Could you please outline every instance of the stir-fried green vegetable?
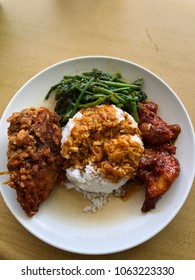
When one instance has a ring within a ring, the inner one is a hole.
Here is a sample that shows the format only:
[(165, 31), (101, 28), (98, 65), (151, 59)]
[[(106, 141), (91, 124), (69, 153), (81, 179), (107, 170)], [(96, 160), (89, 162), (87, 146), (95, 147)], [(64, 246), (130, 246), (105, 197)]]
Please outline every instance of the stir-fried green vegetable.
[(139, 122), (138, 112), (137, 114), (138, 103), (145, 100), (148, 96), (142, 91), (143, 78), (139, 79), (131, 83), (128, 83), (122, 80), (121, 74), (112, 75), (108, 74), (94, 68), (91, 72), (86, 72), (81, 75), (71, 76), (64, 76), (60, 83), (52, 86), (45, 98), (48, 99), (51, 93), (55, 94), (56, 105), (54, 110), (60, 117), (60, 121), (62, 125), (66, 124), (69, 118), (72, 118), (79, 109), (102, 104), (113, 104), (122, 109), (126, 111), (133, 116), (136, 121)]

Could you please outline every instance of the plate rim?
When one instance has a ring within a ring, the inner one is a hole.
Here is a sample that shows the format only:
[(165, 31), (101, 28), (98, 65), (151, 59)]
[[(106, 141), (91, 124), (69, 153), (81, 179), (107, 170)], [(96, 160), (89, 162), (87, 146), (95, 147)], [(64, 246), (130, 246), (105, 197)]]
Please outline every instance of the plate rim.
[[(5, 116), (15, 98), (20, 94), (25, 87), (27, 85), (39, 76), (45, 72), (53, 68), (68, 62), (72, 62), (77, 60), (88, 59), (107, 59), (124, 62), (133, 66), (137, 67), (143, 71), (145, 71), (156, 78), (160, 82), (170, 90), (179, 103), (187, 118), (189, 127), (193, 136), (193, 149), (195, 152), (195, 138), (193, 132), (194, 132), (192, 122), (188, 113), (185, 107), (182, 102), (177, 95), (173, 90), (167, 83), (154, 73), (148, 69), (134, 62), (121, 58), (110, 56), (100, 56), (82, 56), (71, 58), (64, 60), (60, 61), (45, 68), (36, 74), (24, 83), (17, 91), (13, 96), (6, 107), (4, 111), (0, 120), (0, 128), (5, 120)], [(175, 217), (183, 206), (189, 194), (193, 184), (195, 173), (195, 161), (194, 159), (193, 171), (189, 185), (192, 185), (188, 189), (182, 203), (177, 209), (174, 215), (164, 222), (160, 228), (156, 231), (154, 231), (152, 235), (143, 239), (138, 243), (136, 245), (123, 247), (124, 248), (118, 248), (118, 250), (115, 249), (107, 251), (95, 252), (91, 252), (90, 250), (83, 252), (83, 251), (67, 249), (63, 247), (57, 246), (47, 241), (34, 232), (32, 233), (32, 230), (29, 230), (28, 225), (27, 227), (23, 218), (18, 218), (17, 214), (12, 211), (7, 200), (4, 196), (2, 191), (2, 187), (0, 184), (0, 192), (6, 205), (12, 214), (21, 225), (28, 231), (39, 239), (52, 246), (59, 249), (64, 250), (75, 253), (84, 254), (94, 255), (107, 254), (115, 253), (130, 249), (139, 245), (145, 242), (150, 239), (156, 235), (170, 223)]]

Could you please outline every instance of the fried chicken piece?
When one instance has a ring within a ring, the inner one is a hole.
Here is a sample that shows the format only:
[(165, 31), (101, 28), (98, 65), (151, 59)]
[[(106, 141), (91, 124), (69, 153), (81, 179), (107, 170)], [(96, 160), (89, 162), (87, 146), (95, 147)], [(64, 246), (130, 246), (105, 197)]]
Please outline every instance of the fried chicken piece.
[(157, 202), (162, 196), (171, 186), (173, 182), (179, 175), (180, 170), (180, 166), (178, 160), (172, 156), (167, 152), (163, 152), (157, 151), (150, 149), (145, 149), (144, 154), (141, 159), (137, 176), (143, 180), (146, 190), (145, 196), (145, 200), (141, 209), (143, 212), (147, 212), (152, 209), (154, 209)]
[(14, 113), (12, 115), (8, 120), (10, 124), (8, 131), (8, 140), (9, 140), (7, 153), (8, 161), (7, 167), (10, 173), (10, 177), (8, 183), (8, 185), (16, 190), (17, 194), (17, 199), (28, 216), (34, 215), (38, 210), (40, 203), (47, 199), (58, 177), (58, 175), (62, 162), (62, 158), (60, 154), (61, 138), (61, 129), (59, 123), (58, 117), (54, 112), (50, 112), (48, 109), (43, 107), (39, 108), (32, 108), (25, 109), (20, 112)]
[(143, 180), (146, 189), (145, 200), (143, 204), (142, 211), (147, 212), (152, 209), (154, 209), (157, 202), (162, 196), (171, 186), (173, 182), (179, 175), (180, 170), (180, 166), (178, 160), (171, 155), (176, 153), (176, 146), (174, 145), (177, 138), (181, 131), (180, 126), (176, 124), (168, 125), (163, 119), (157, 115), (158, 105), (153, 102), (149, 101), (141, 103), (138, 112), (140, 120), (139, 127), (142, 133), (142, 137), (145, 147), (145, 151), (141, 159), (137, 176)]
[(177, 138), (181, 130), (179, 125), (175, 124), (173, 125), (169, 125), (165, 122), (163, 121), (161, 117), (159, 117), (156, 113), (158, 109), (158, 105), (153, 102), (147, 101), (149, 102), (146, 102), (140, 103), (140, 108), (138, 109), (139, 119), (140, 119), (139, 128), (141, 130), (142, 134), (142, 138), (145, 145), (150, 147), (154, 145), (157, 150), (161, 148), (161, 150), (166, 150), (167, 146), (170, 152), (172, 147), (172, 153), (175, 153), (175, 147), (173, 147), (173, 143)]

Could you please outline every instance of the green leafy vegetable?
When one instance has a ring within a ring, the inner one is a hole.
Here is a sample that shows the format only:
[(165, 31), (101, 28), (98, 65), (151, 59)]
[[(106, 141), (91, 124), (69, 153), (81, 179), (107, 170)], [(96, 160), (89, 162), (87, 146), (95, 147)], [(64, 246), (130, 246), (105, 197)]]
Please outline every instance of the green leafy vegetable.
[(113, 104), (129, 113), (134, 117), (135, 121), (139, 122), (138, 112), (137, 114), (138, 103), (145, 100), (148, 96), (142, 91), (143, 78), (138, 79), (132, 83), (128, 83), (122, 80), (122, 77), (120, 73), (113, 75), (108, 74), (101, 71), (97, 69), (94, 69), (90, 72), (86, 72), (81, 75), (71, 76), (64, 76), (62, 80), (57, 85), (52, 86), (45, 98), (48, 99), (52, 93), (54, 93), (56, 102), (55, 108), (55, 112), (60, 116), (61, 125), (65, 125), (69, 118), (72, 118), (79, 109), (102, 104)]

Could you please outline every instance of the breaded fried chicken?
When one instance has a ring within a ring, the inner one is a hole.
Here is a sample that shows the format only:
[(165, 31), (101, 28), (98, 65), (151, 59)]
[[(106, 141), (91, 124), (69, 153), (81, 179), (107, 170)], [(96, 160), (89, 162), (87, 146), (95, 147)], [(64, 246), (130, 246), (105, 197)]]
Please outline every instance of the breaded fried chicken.
[(17, 199), (28, 216), (34, 215), (38, 210), (40, 203), (47, 199), (58, 177), (58, 174), (61, 167), (62, 159), (60, 154), (61, 136), (61, 129), (58, 121), (58, 117), (54, 112), (50, 112), (48, 109), (43, 107), (39, 108), (32, 108), (25, 109), (20, 112), (14, 113), (12, 115), (8, 120), (10, 124), (8, 131), (8, 139), (9, 141), (7, 154), (8, 158), (8, 162), (7, 166), (10, 173), (10, 177), (8, 183), (8, 185), (16, 190), (17, 194)]

